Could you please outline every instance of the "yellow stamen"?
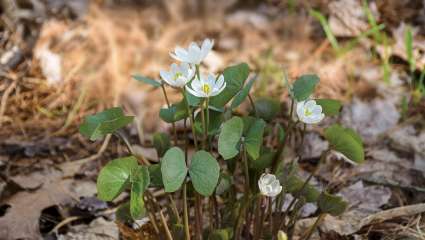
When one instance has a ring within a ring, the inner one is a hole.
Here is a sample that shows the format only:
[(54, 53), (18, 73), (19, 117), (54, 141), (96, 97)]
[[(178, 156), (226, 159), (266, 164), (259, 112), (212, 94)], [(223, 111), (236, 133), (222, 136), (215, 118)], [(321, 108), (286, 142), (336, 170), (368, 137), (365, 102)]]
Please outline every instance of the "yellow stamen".
[(205, 94), (209, 94), (211, 90), (210, 86), (207, 84), (203, 84), (202, 89), (202, 90)]
[(312, 115), (312, 111), (309, 111), (311, 110), (306, 108), (304, 111), (304, 115), (307, 116), (308, 116)]
[(177, 80), (178, 78), (183, 76), (183, 74), (179, 72), (177, 72), (174, 77), (173, 80)]

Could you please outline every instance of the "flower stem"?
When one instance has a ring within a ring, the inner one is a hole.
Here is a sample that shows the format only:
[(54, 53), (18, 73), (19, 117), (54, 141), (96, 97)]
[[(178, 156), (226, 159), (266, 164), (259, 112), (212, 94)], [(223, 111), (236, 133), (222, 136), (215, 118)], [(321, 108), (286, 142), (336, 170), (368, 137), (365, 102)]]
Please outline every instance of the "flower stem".
[(191, 239), (189, 225), (188, 209), (187, 200), (187, 183), (184, 183), (183, 188), (183, 196), (184, 214), (184, 225), (186, 240), (190, 240)]
[(236, 224), (235, 229), (235, 239), (240, 239), (242, 230), (243, 217), (246, 215), (246, 211), (250, 200), (251, 194), (250, 189), (249, 174), (248, 161), (247, 157), (246, 148), (244, 144), (242, 146), (242, 160), (244, 165), (245, 183), (245, 191), (244, 198), (245, 198), (240, 209), (240, 210)]
[(186, 107), (187, 113), (189, 117), (191, 128), (192, 133), (194, 140), (195, 149), (198, 149), (197, 140), (197, 136), (195, 131), (194, 122), (194, 118), (192, 112), (190, 108), (189, 103), (185, 95), (185, 93), (184, 89), (181, 89), (181, 91), (186, 102)]
[(245, 188), (246, 194), (249, 194), (250, 192), (250, 188), (249, 171), (248, 160), (247, 156), (247, 152), (245, 144), (243, 146), (242, 159), (244, 164), (245, 182)]
[(164, 210), (161, 209), (159, 213), (160, 214), (160, 218), (166, 234), (168, 240), (173, 240), (173, 238), (170, 231), (168, 227), (168, 225), (166, 221), (162, 211)]
[(258, 117), (257, 111), (255, 105), (255, 104), (250, 94), (248, 94), (248, 98), (252, 108), (254, 112), (256, 117)]
[[(170, 106), (170, 102), (169, 100), (165, 89), (164, 84), (161, 84), (162, 91), (165, 99), (166, 101), (167, 107), (170, 108), (171, 104)], [(177, 146), (177, 132), (176, 127), (174, 122), (170, 123), (172, 124), (173, 133), (174, 145)]]
[(201, 104), (201, 114), (202, 124), (204, 132), (203, 143), (203, 149), (206, 150), (206, 148), (208, 136), (207, 121), (205, 115), (205, 111), (206, 107), (204, 105), (208, 104), (207, 101), (207, 99), (205, 99)]
[(115, 136), (123, 142), (125, 143), (126, 147), (130, 154), (134, 155), (133, 152), (130, 142), (128, 140), (120, 130), (116, 131), (113, 135)]
[(196, 232), (195, 230), (196, 238), (197, 240), (201, 240), (202, 238), (202, 230), (203, 226), (202, 215), (202, 201), (200, 194), (195, 191), (195, 218), (196, 222), (195, 226)]
[[(303, 191), (310, 181), (314, 175), (316, 175), (317, 172), (319, 168), (319, 166), (317, 166), (314, 171), (310, 174), (304, 182), (301, 188), (294, 194), (294, 198), (293, 198), (285, 212), (284, 211), (283, 219), (282, 223), (284, 223), (286, 221), (286, 217), (292, 207), (298, 199)], [(321, 156), (318, 165), (320, 165), (325, 159), (330, 151), (329, 149), (325, 151), (324, 151)], [(282, 227), (282, 224), (281, 225)]]

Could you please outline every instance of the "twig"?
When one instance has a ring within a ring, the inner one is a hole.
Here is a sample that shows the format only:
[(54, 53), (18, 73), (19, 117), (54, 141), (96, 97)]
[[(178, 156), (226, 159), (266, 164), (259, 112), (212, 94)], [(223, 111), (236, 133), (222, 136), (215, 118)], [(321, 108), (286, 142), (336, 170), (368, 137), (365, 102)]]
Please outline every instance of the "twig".
[(7, 99), (8, 101), (9, 96), (15, 88), (17, 84), (17, 82), (18, 81), (14, 80), (5, 91), (1, 99), (0, 108), (0, 127), (2, 126), (3, 118), (3, 116), (5, 112), (7, 104)]
[(72, 217), (68, 217), (63, 220), (56, 225), (49, 233), (49, 234), (52, 233), (57, 233), (58, 230), (62, 227), (74, 221), (81, 219), (81, 217), (79, 216), (70, 216)]

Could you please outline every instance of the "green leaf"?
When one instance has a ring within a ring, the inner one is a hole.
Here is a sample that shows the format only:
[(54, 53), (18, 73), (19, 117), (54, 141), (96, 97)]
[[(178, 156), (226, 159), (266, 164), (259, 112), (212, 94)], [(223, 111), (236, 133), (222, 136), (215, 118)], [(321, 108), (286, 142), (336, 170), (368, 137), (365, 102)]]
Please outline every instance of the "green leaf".
[(334, 216), (338, 216), (344, 213), (344, 212), (348, 205), (342, 198), (343, 197), (333, 195), (325, 192), (324, 192), (322, 193), (321, 193), (318, 199), (318, 206), (322, 212), (330, 214)]
[(414, 72), (416, 68), (416, 64), (413, 52), (413, 34), (412, 30), (410, 26), (407, 26), (405, 29), (404, 38), (407, 60), (409, 64), (410, 72)]
[(224, 123), (218, 139), (218, 151), (222, 157), (226, 160), (235, 157), (239, 152), (239, 145), (240, 139), (242, 135), (243, 129), (243, 122), (241, 118), (237, 117), (234, 117)]
[(161, 85), (161, 83), (157, 81), (152, 79), (145, 76), (139, 75), (133, 75), (132, 77), (136, 80), (150, 85), (154, 87), (160, 87)]
[(364, 161), (364, 153), (363, 144), (360, 136), (351, 129), (342, 127), (337, 124), (335, 124), (325, 130), (325, 137), (330, 144), (332, 149), (341, 153), (349, 159), (355, 162), (360, 163)]
[(317, 19), (320, 23), (323, 29), (328, 40), (336, 53), (339, 54), (341, 50), (341, 47), (340, 47), (336, 38), (332, 31), (329, 23), (325, 16), (319, 11), (316, 11), (312, 9), (312, 10), (309, 11), (310, 15)]
[(163, 187), (163, 183), (161, 169), (161, 165), (160, 163), (158, 164), (153, 164), (148, 166), (149, 173), (150, 177), (151, 186), (156, 187)]
[(230, 188), (232, 184), (232, 178), (229, 174), (223, 173), (222, 173), (219, 179), (219, 182), (216, 188), (215, 192), (217, 195), (221, 195), (228, 191)]
[(203, 150), (202, 150), (195, 153), (192, 158), (191, 165), (189, 169), (189, 174), (191, 178), (193, 186), (196, 191), (204, 196), (209, 196), (213, 193), (215, 188), (217, 185), (219, 177), (219, 169), (220, 171), (219, 165), (216, 159), (209, 153)]
[(271, 166), (273, 159), (275, 155), (275, 152), (271, 151), (271, 149), (264, 146), (261, 149), (259, 157), (255, 160), (250, 157), (249, 160), (249, 167), (252, 169), (259, 170), (263, 170), (268, 167)]
[(320, 193), (316, 188), (309, 184), (305, 185), (304, 190), (303, 187), (305, 181), (299, 177), (295, 175), (292, 175), (288, 177), (286, 182), (281, 184), (287, 192), (294, 194), (299, 194), (305, 198), (306, 202), (313, 202), (317, 201), (318, 197), (319, 197)]
[(122, 204), (121, 204), (118, 208), (116, 212), (116, 219), (121, 222), (124, 223), (130, 223), (134, 220), (133, 219), (130, 213), (130, 202), (126, 202)]
[(122, 109), (119, 107), (114, 107), (101, 112), (94, 115), (86, 116), (84, 122), (80, 126), (79, 130), (81, 134), (93, 141), (100, 139), (106, 135), (113, 133), (119, 129), (127, 125), (133, 121), (134, 116), (125, 116)]
[(115, 159), (111, 161), (101, 170), (97, 179), (97, 186), (98, 198), (105, 201), (111, 201), (114, 199), (128, 187), (129, 187), (131, 170), (137, 168), (138, 164), (137, 160), (133, 155), (128, 157)]
[(227, 228), (223, 229), (216, 229), (211, 232), (208, 237), (208, 240), (230, 240), (233, 234), (232, 233), (232, 229), (230, 228)]
[(209, 104), (217, 108), (223, 107), (228, 102), (243, 88), (245, 80), (246, 80), (249, 74), (249, 67), (246, 63), (242, 63), (237, 65), (231, 66), (225, 69), (223, 73), (225, 82), (226, 82), (226, 87), (219, 95), (215, 96), (210, 99)]
[(174, 192), (179, 189), (184, 181), (187, 174), (187, 170), (184, 153), (181, 149), (177, 147), (173, 147), (168, 150), (165, 154), (161, 161), (161, 168), (162, 178), (164, 186), (165, 192)]
[[(222, 112), (215, 111), (211, 109), (209, 109), (209, 118), (208, 131), (208, 135), (214, 135), (218, 133), (220, 129), (221, 124), (224, 120), (224, 117)], [(195, 129), (198, 135), (203, 135), (204, 133), (201, 114), (200, 112), (196, 115), (195, 120)]]
[(202, 99), (193, 95), (190, 92), (186, 91), (185, 92), (185, 98), (187, 102), (190, 105), (188, 106), (192, 106), (194, 107), (199, 106), (200, 103)]
[(245, 142), (244, 142), (249, 156), (254, 160), (255, 160), (259, 157), (260, 151), (261, 146), (263, 142), (263, 139), (264, 129), (266, 125), (265, 121), (261, 119), (255, 119), (255, 120), (249, 129), (245, 137)]
[(157, 152), (159, 157), (162, 157), (165, 153), (171, 146), (171, 142), (169, 137), (168, 134), (164, 133), (155, 133), (153, 136), (153, 144)]
[(297, 162), (292, 162), (288, 164), (285, 164), (283, 168), (277, 172), (277, 176), (282, 185), (286, 192), (290, 193), (294, 195), (298, 194), (304, 198), (308, 202), (316, 202), (320, 194), (320, 193), (315, 187), (310, 184), (306, 184), (303, 190), (303, 188), (305, 181), (297, 175), (298, 170), (299, 172), (299, 167)]
[(144, 192), (148, 186), (150, 182), (150, 178), (148, 168), (144, 166), (139, 166), (131, 171), (130, 180), (131, 184), (130, 203), (130, 213), (133, 219), (138, 219), (143, 216), (145, 212), (143, 196), (144, 196)]
[(281, 105), (280, 107), (280, 103), (277, 100), (269, 98), (260, 98), (255, 101), (254, 105), (255, 105), (256, 114), (253, 114), (267, 121), (270, 121), (274, 119), (280, 111)]
[(313, 92), (315, 88), (315, 87), (319, 81), (319, 77), (316, 75), (302, 75), (295, 81), (292, 87), (292, 92), (295, 99), (299, 102), (308, 99)]
[(342, 106), (341, 102), (337, 100), (331, 99), (315, 99), (316, 103), (322, 107), (322, 109), (323, 113), (327, 116), (334, 116), (339, 114)]
[(188, 117), (187, 110), (187, 105), (185, 100), (183, 100), (179, 102), (180, 103), (170, 105), (170, 108), (161, 108), (159, 114), (160, 118), (166, 122), (168, 123), (172, 123), (183, 119)]
[(231, 104), (231, 108), (233, 109), (239, 106), (245, 99), (248, 95), (251, 88), (252, 88), (253, 84), (256, 79), (255, 77), (251, 79), (250, 79), (246, 85), (244, 86), (242, 90), (237, 93), (237, 94), (234, 98)]
[(281, 124), (278, 124), (278, 140), (280, 143), (284, 143), (285, 137), (285, 131), (283, 127), (282, 128)]

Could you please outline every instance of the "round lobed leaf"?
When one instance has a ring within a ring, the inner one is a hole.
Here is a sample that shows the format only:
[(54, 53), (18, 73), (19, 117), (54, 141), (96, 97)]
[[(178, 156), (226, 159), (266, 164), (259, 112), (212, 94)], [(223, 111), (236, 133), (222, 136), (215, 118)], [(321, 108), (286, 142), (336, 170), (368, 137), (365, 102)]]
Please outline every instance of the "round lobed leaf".
[(322, 109), (323, 113), (327, 116), (334, 116), (339, 114), (342, 106), (341, 102), (337, 100), (331, 99), (315, 99), (316, 103), (322, 107)]
[(130, 180), (130, 175), (132, 170), (138, 167), (137, 159), (133, 155), (128, 157), (115, 159), (111, 161), (101, 170), (97, 179), (97, 186), (98, 198), (105, 201), (111, 201), (114, 199), (129, 186)]
[(187, 174), (187, 170), (184, 153), (181, 149), (177, 147), (173, 147), (168, 150), (165, 154), (161, 161), (161, 168), (162, 178), (164, 186), (165, 192), (174, 192), (179, 189), (184, 181)]
[(325, 130), (325, 137), (330, 144), (332, 149), (341, 153), (349, 159), (355, 162), (360, 163), (364, 161), (364, 153), (363, 144), (361, 140), (360, 136), (351, 129), (343, 127), (337, 124), (335, 124)]
[(233, 117), (224, 123), (218, 139), (218, 151), (222, 157), (226, 160), (235, 157), (239, 152), (239, 145), (240, 139), (242, 135), (243, 129), (243, 120), (239, 117)]
[(189, 169), (189, 174), (191, 178), (193, 186), (196, 191), (204, 196), (210, 196), (214, 191), (217, 185), (219, 177), (220, 170), (219, 165), (216, 159), (209, 153), (203, 150), (202, 150), (195, 153), (192, 158), (191, 165)]
[(298, 102), (307, 100), (313, 92), (315, 88), (315, 87), (319, 81), (319, 77), (317, 75), (311, 74), (306, 74), (308, 75), (303, 75), (298, 78), (294, 83), (292, 87), (292, 92), (293, 96)]
[(131, 171), (130, 180), (131, 184), (130, 203), (130, 213), (133, 219), (138, 219), (142, 217), (145, 212), (143, 196), (144, 196), (144, 192), (148, 186), (150, 182), (150, 178), (148, 168), (144, 166), (138, 166)]
[(318, 205), (321, 211), (330, 214), (334, 216), (338, 216), (344, 213), (345, 209), (346, 209), (348, 204), (341, 198), (343, 197), (333, 195), (325, 192), (321, 193), (318, 199)]

